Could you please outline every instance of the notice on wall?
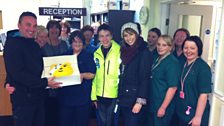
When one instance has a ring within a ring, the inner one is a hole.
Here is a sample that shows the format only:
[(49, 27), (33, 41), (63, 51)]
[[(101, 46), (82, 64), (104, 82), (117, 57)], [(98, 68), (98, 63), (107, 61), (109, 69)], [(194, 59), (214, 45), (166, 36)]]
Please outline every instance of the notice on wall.
[(42, 75), (42, 77), (55, 77), (54, 81), (58, 82), (62, 82), (63, 84), (60, 86), (67, 86), (81, 84), (80, 73), (79, 69), (78, 68), (77, 56), (75, 55), (68, 55), (66, 56), (61, 56), (45, 57), (43, 58), (44, 62), (44, 69)]
[(60, 16), (73, 17), (86, 16), (86, 8), (59, 8), (43, 7), (39, 7), (39, 15), (43, 15), (56, 16)]

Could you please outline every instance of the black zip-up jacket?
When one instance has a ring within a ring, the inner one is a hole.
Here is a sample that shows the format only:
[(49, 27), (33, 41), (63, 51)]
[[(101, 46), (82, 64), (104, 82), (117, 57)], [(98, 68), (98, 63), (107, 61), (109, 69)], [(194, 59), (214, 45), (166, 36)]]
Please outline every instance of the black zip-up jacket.
[(140, 47), (139, 48), (139, 53), (125, 66), (123, 66), (122, 63), (120, 68), (121, 70), (119, 85), (119, 103), (121, 106), (132, 107), (136, 102), (137, 98), (143, 98), (147, 100), (149, 95), (148, 93), (149, 89), (148, 89), (151, 82), (150, 80), (151, 72), (151, 68), (153, 57), (151, 52), (147, 49), (146, 44), (146, 43), (142, 41), (142, 43)]
[(39, 46), (34, 40), (35, 39), (25, 38), (21, 36), (20, 36), (18, 31), (10, 31), (12, 32), (8, 32), (7, 37), (6, 43), (4, 49), (4, 54), (3, 52), (6, 69), (7, 75), (7, 82), (16, 89), (11, 96), (11, 100), (13, 105), (30, 105), (45, 101), (44, 100), (46, 94), (45, 89), (48, 83), (47, 78), (41, 78), (42, 73), (43, 69), (43, 62), (41, 50)]

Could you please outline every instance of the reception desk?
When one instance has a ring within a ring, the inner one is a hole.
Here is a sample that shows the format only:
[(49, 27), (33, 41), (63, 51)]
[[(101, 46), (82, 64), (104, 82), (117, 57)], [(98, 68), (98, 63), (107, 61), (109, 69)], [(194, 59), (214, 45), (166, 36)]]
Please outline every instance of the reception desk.
[(6, 74), (4, 62), (3, 55), (1, 51), (0, 53), (0, 116), (8, 116), (12, 115), (12, 108), (10, 100), (10, 97), (7, 91), (5, 90), (4, 85)]

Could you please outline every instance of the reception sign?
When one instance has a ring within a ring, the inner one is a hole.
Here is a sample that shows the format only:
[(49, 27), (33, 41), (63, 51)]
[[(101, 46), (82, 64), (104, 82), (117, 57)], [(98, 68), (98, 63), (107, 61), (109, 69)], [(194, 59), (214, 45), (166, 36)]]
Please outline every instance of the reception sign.
[(56, 16), (60, 16), (73, 17), (86, 16), (86, 8), (59, 8), (43, 7), (39, 7), (39, 15), (43, 15)]

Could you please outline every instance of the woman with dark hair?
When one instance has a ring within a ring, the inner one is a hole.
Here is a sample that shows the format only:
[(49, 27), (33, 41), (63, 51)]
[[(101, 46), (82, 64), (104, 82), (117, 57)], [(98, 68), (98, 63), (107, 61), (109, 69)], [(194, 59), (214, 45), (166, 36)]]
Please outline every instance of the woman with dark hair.
[(47, 44), (43, 47), (43, 52), (44, 54), (42, 55), (47, 56), (56, 56), (64, 54), (68, 49), (68, 47), (65, 41), (59, 39), (59, 38), (61, 31), (61, 26), (59, 22), (54, 20), (50, 20), (47, 24), (46, 29), (47, 27), (49, 39), (49, 43), (45, 43)]
[(148, 45), (149, 50), (152, 52), (154, 57), (156, 58), (158, 55), (158, 51), (157, 53), (156, 47), (158, 39), (161, 35), (161, 33), (160, 29), (156, 28), (153, 28), (149, 30), (148, 33), (147, 39)]
[(66, 42), (67, 46), (70, 47), (69, 40), (68, 41), (71, 29), (71, 27), (70, 23), (66, 21), (62, 21), (61, 23), (60, 21), (61, 29), (60, 39)]
[(208, 100), (208, 94), (211, 93), (211, 72), (210, 68), (206, 62), (201, 58), (203, 47), (203, 45), (201, 39), (197, 36), (191, 36), (185, 40), (182, 46), (183, 52), (186, 58), (186, 61), (182, 66), (181, 82), (179, 86), (178, 87), (178, 92), (176, 111), (179, 118), (179, 126), (208, 126), (209, 114), (210, 106)]
[(88, 126), (89, 121), (90, 117), (91, 105), (90, 95), (91, 93), (92, 79), (94, 78), (96, 70), (95, 64), (93, 58), (93, 54), (88, 53), (84, 48), (85, 44), (84, 37), (80, 31), (76, 31), (72, 32), (69, 38), (69, 40), (72, 49), (67, 52), (68, 55), (77, 55), (78, 67), (81, 75), (82, 83), (78, 85), (69, 86), (61, 88), (59, 91), (59, 118), (60, 126)]
[(149, 86), (150, 84), (151, 64), (152, 60), (152, 56), (151, 52), (148, 51), (146, 44), (143, 39), (139, 36), (139, 32), (136, 24), (134, 23), (127, 23), (122, 26), (121, 33), (121, 35), (124, 41), (121, 47), (121, 62), (120, 71), (119, 92), (119, 96), (118, 97), (121, 114), (123, 115), (124, 121), (125, 126), (136, 126), (140, 124), (143, 117), (142, 115), (143, 113), (143, 108), (147, 103), (148, 84)]
[(175, 46), (175, 51), (174, 49), (173, 55), (181, 62), (179, 63), (183, 63), (187, 60), (186, 59), (183, 53), (182, 46), (185, 39), (190, 36), (190, 34), (188, 30), (183, 28), (179, 28), (181, 29), (177, 29), (174, 34), (173, 37), (174, 42)]
[(89, 52), (93, 54), (98, 48), (99, 47), (99, 43), (98, 42), (95, 46), (93, 35), (94, 35), (94, 31), (93, 27), (92, 27), (89, 25), (85, 25), (81, 30), (81, 31), (83, 34), (85, 39), (86, 45), (84, 48), (85, 48), (87, 52)]
[[(49, 42), (44, 45), (46, 46), (43, 46), (42, 51), (44, 57), (54, 56), (58, 56), (64, 54), (68, 49), (67, 45), (65, 41), (59, 39), (59, 38), (61, 31), (61, 26), (58, 21), (52, 20), (50, 20), (47, 24), (46, 28), (48, 29)], [(56, 89), (48, 89), (48, 94), (46, 100), (46, 125), (44, 126), (58, 126), (58, 120), (59, 116), (58, 111), (58, 95), (57, 97), (58, 90)]]
[(150, 96), (149, 102), (150, 116), (150, 126), (169, 126), (171, 121), (172, 116), (174, 112), (174, 101), (173, 99), (177, 89), (177, 86), (179, 82), (180, 69), (180, 65), (177, 59), (173, 56), (172, 52), (173, 46), (173, 42), (171, 37), (167, 35), (161, 35), (158, 40), (157, 45), (158, 58), (155, 59), (153, 64), (152, 67), (152, 74), (151, 79), (152, 77), (152, 83), (150, 86), (150, 92), (149, 90)]
[(156, 48), (156, 45), (159, 37), (161, 36), (161, 31), (157, 28), (153, 28), (149, 30), (148, 33), (147, 40), (149, 49), (152, 53)]

